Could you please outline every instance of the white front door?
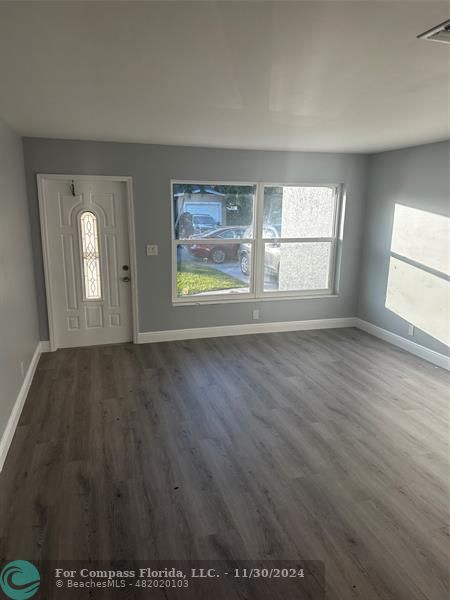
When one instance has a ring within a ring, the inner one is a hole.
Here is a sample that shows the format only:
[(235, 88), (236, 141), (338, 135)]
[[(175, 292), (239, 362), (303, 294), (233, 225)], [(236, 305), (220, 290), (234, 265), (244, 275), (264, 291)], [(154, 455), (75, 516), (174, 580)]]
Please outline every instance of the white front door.
[(54, 347), (72, 347), (124, 342), (132, 340), (131, 275), (128, 235), (127, 186), (125, 182), (98, 178), (68, 179), (41, 177), (40, 196), (41, 218), (46, 268), (46, 281), (51, 293), (46, 295), (49, 300), (49, 317)]

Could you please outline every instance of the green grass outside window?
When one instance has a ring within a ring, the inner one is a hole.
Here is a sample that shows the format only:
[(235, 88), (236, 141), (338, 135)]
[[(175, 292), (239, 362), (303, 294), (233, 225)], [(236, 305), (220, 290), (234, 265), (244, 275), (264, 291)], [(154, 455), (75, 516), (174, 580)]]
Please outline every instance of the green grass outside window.
[(199, 293), (247, 287), (246, 283), (219, 270), (206, 264), (200, 263), (182, 263), (178, 265), (177, 282), (177, 292), (178, 296), (185, 296), (199, 294)]

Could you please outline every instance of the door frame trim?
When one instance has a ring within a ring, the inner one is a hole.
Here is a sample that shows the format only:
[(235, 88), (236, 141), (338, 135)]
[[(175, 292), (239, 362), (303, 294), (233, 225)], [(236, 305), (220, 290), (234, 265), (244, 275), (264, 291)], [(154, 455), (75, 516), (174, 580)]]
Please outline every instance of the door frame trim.
[(126, 189), (126, 208), (128, 223), (128, 237), (130, 257), (131, 281), (131, 302), (133, 343), (138, 343), (139, 324), (137, 266), (134, 210), (133, 191), (133, 181), (131, 176), (114, 176), (62, 174), (43, 174), (36, 175), (37, 181), (42, 247), (47, 306), (47, 315), (48, 319), (50, 351), (57, 349), (54, 315), (54, 304), (53, 300), (54, 294), (52, 287), (50, 273), (48, 233), (45, 202), (45, 193), (44, 184), (46, 180), (91, 180), (124, 182)]

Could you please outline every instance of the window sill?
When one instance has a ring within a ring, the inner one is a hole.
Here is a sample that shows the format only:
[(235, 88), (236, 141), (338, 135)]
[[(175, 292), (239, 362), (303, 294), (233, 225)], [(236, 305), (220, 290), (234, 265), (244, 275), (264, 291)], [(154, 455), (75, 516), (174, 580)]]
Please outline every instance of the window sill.
[(248, 303), (270, 302), (291, 301), (318, 299), (326, 299), (339, 298), (339, 294), (333, 294), (325, 293), (327, 294), (303, 295), (285, 295), (265, 297), (226, 298), (222, 298), (203, 300), (186, 300), (182, 299), (172, 300), (172, 306), (176, 307), (181, 306), (198, 306), (216, 304), (225, 304)]

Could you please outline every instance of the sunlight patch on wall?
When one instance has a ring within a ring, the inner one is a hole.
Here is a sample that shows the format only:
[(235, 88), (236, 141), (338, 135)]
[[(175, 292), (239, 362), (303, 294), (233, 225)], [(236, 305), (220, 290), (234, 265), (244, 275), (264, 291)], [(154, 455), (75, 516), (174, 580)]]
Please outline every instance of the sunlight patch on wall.
[(449, 217), (397, 204), (395, 206), (391, 251), (423, 265), (449, 275), (450, 271), (450, 221)]
[(450, 296), (450, 283), (449, 279), (450, 269), (450, 221), (448, 217), (397, 204), (395, 208), (389, 269), (385, 306), (400, 317), (446, 345), (450, 345), (450, 325), (449, 318)]
[(389, 271), (386, 302), (386, 307), (404, 319), (446, 345), (450, 345), (450, 330), (448, 316), (448, 309), (450, 301), (450, 286), (448, 281), (396, 258), (391, 256)]

